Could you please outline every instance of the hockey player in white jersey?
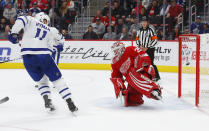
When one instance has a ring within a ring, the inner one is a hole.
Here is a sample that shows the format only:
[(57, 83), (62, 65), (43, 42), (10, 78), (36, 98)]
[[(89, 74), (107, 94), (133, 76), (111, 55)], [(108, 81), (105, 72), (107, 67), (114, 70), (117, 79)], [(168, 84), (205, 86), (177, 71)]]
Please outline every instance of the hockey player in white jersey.
[(13, 44), (17, 44), (18, 42), (18, 34), (22, 28), (24, 30), (24, 34), (22, 40), (21, 47), (21, 51), (25, 68), (33, 80), (38, 83), (38, 86), (42, 96), (48, 96), (44, 100), (50, 104), (51, 103), (49, 98), (48, 97), (50, 94), (50, 92), (48, 84), (43, 78), (45, 74), (53, 84), (56, 89), (58, 89), (58, 92), (67, 103), (70, 111), (73, 112), (78, 110), (78, 109), (73, 102), (71, 98), (71, 93), (66, 83), (62, 77), (62, 75), (55, 62), (51, 55), (52, 53), (53, 48), (53, 44), (51, 42), (55, 37), (60, 43), (64, 42), (60, 39), (60, 37), (54, 28), (49, 27), (47, 24), (49, 21), (45, 18), (47, 17), (42, 17), (39, 21), (32, 17), (28, 16), (20, 16), (22, 17), (18, 17), (13, 27), (12, 26), (11, 34), (9, 34), (9, 41), (13, 43)]
[[(54, 105), (52, 104), (51, 97), (51, 92), (49, 84), (49, 80), (47, 76), (45, 74), (40, 81), (43, 83), (41, 87), (39, 87), (39, 83), (37, 82), (35, 87), (36, 87), (38, 91), (39, 91), (41, 96), (43, 96), (45, 104), (45, 108), (50, 112), (54, 111), (55, 109)], [(51, 26), (51, 30), (54, 32), (55, 36), (51, 36), (52, 38), (53, 39), (49, 42), (53, 45), (52, 55), (51, 55), (57, 65), (58, 65), (60, 56), (60, 54), (63, 50), (64, 40), (64, 38), (59, 32), (56, 28), (52, 27)], [(50, 23), (50, 18), (43, 12), (39, 12), (41, 13), (36, 14), (35, 19), (39, 20), (37, 21), (42, 21), (43, 18), (43, 24), (49, 25)], [(47, 93), (43, 93), (46, 92), (46, 89), (42, 88), (43, 86), (47, 87)]]
[[(56, 37), (52, 36), (52, 41), (50, 41), (51, 45), (52, 43), (53, 45), (52, 57), (57, 65), (58, 65), (60, 56), (60, 54), (63, 50), (64, 37), (62, 36), (56, 28), (52, 27), (51, 28), (53, 31), (55, 35), (56, 33)], [(49, 88), (47, 88), (48, 93), (43, 95), (43, 91), (44, 92), (47, 90), (45, 90), (38, 86), (39, 84), (37, 83), (35, 87), (36, 87), (39, 92), (40, 92), (41, 96), (43, 96), (44, 100), (46, 109), (50, 111), (50, 112), (55, 110), (55, 108), (51, 101), (51, 94), (49, 83), (49, 80), (45, 74), (41, 80), (42, 81), (43, 81), (45, 85), (43, 86), (49, 87)], [(42, 21), (43, 17), (44, 19), (43, 23), (49, 25), (50, 19), (44, 12), (39, 12), (41, 13), (36, 14), (35, 19), (39, 20), (37, 21)]]

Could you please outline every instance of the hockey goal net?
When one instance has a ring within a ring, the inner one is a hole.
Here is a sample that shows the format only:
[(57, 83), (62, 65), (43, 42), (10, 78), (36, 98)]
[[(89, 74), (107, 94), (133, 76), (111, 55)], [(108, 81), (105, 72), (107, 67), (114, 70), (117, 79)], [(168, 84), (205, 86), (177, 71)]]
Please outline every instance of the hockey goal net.
[(178, 97), (181, 97), (189, 102), (195, 102), (195, 105), (201, 107), (209, 107), (209, 34), (203, 34), (201, 35), (181, 35), (179, 38), (179, 58), (178, 85)]

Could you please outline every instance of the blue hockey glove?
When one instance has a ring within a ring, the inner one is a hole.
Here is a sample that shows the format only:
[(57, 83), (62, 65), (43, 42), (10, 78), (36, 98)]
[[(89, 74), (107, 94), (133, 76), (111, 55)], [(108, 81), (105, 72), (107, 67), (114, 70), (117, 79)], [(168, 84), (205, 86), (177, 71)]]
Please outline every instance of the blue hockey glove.
[(8, 38), (8, 39), (11, 43), (15, 44), (19, 43), (18, 34), (12, 33), (13, 34), (9, 33)]
[(62, 52), (64, 50), (63, 45), (64, 44), (60, 44), (54, 47), (56, 47), (58, 51), (58, 52)]

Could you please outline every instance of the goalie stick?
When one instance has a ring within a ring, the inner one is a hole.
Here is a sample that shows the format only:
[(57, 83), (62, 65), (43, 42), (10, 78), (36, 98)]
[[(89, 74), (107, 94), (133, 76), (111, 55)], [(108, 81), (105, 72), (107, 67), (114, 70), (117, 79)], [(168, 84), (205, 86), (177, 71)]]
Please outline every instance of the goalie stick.
[(0, 104), (7, 102), (9, 99), (9, 97), (5, 97), (1, 99), (0, 100)]

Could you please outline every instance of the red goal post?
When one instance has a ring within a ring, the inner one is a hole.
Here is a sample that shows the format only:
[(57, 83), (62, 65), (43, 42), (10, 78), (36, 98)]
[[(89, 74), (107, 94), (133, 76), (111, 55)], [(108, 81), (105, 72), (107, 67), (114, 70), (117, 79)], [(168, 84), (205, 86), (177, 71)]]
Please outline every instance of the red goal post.
[[(189, 62), (192, 57), (194, 61), (196, 61), (197, 62), (192, 64), (195, 64), (195, 67), (185, 67), (184, 73), (194, 73), (196, 74), (195, 79), (196, 81), (195, 86), (195, 104), (197, 107), (199, 103), (199, 99), (200, 83), (200, 35), (187, 34), (189, 35), (181, 35), (179, 38), (179, 51), (178, 74), (178, 97), (180, 98), (182, 95), (182, 73), (183, 73), (182, 69), (184, 68), (182, 64), (184, 60)], [(192, 48), (190, 53), (188, 48)], [(187, 54), (186, 49), (188, 49), (188, 53)], [(188, 55), (188, 56), (185, 55), (189, 54)], [(183, 56), (184, 54), (184, 58)]]

